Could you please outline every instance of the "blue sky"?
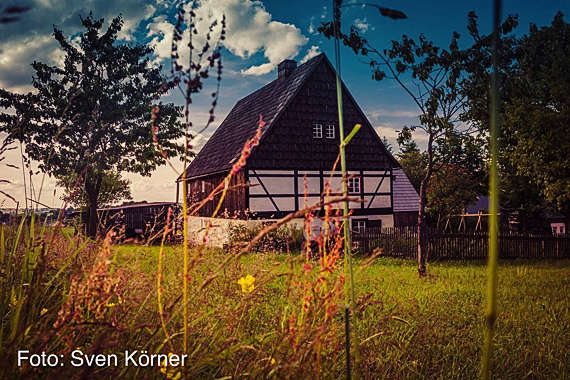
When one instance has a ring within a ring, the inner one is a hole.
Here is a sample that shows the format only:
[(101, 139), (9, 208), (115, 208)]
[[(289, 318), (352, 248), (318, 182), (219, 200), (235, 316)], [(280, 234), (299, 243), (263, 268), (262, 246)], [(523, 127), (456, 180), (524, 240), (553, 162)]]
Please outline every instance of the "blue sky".
[[(285, 58), (300, 60), (323, 51), (333, 62), (333, 44), (315, 31), (322, 22), (331, 19), (331, 2), (291, 0), (285, 1), (217, 0), (204, 3), (200, 10), (205, 17), (226, 14), (228, 26), (228, 36), (223, 48), (224, 70), (221, 95), (213, 127), (197, 139), (196, 145), (200, 147), (239, 99), (274, 79), (276, 75), (275, 65)], [(79, 16), (92, 11), (96, 17), (103, 17), (108, 20), (120, 13), (125, 17), (125, 26), (121, 34), (122, 42), (150, 42), (155, 48), (157, 62), (167, 65), (172, 25), (172, 6), (177, 0), (125, 0), (119, 1), (97, 0), (28, 0), (33, 9), (17, 23), (0, 26), (0, 87), (24, 93), (30, 89), (32, 71), (29, 65), (34, 60), (55, 64), (61, 63), (62, 56), (51, 34), (52, 25), (56, 25), (72, 38), (80, 29)], [(492, 1), (438, 1), (384, 0), (375, 4), (400, 10), (409, 17), (405, 20), (392, 20), (381, 16), (374, 8), (351, 7), (343, 9), (343, 27), (347, 31), (350, 24), (355, 24), (371, 43), (378, 48), (388, 47), (391, 40), (399, 39), (403, 33), (415, 38), (422, 32), (438, 45), (446, 46), (454, 30), (461, 34), (460, 43), (468, 44), (470, 40), (466, 28), (467, 13), (473, 9), (478, 15), (481, 33), (488, 33), (491, 29)], [(397, 129), (416, 122), (418, 112), (411, 100), (398, 85), (388, 80), (379, 83), (371, 80), (368, 67), (346, 47), (341, 49), (343, 79), (379, 134), (388, 138), (396, 150), (395, 138)], [(550, 24), (557, 11), (562, 11), (568, 21), (570, 4), (567, 0), (533, 1), (504, 1), (503, 14), (519, 14), (518, 34), (527, 33), (531, 22), (541, 26)], [(177, 175), (165, 167), (156, 171), (150, 179), (131, 174), (126, 175), (132, 182), (132, 192), (135, 200), (173, 200), (175, 193), (173, 182)], [(2, 188), (23, 202), (23, 184), (20, 172), (14, 169), (1, 167), (0, 175), (13, 182)], [(42, 201), (53, 206), (60, 206), (60, 188), (53, 197), (54, 180), (46, 177)], [(206, 119), (208, 95), (202, 100), (197, 100), (192, 111), (193, 120), (198, 124)], [(181, 95), (174, 93), (165, 99), (182, 105)], [(17, 165), (20, 156), (11, 151), (7, 160)], [(12, 207), (11, 202), (6, 200), (2, 207)], [(416, 139), (422, 145), (423, 136), (417, 134)], [(205, 94), (209, 94), (211, 89), (206, 87)]]

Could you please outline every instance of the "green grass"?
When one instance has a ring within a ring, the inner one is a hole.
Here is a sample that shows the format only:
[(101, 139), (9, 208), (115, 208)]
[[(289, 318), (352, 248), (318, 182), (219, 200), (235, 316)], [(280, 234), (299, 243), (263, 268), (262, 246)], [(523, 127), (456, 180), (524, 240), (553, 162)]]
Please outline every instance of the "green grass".
[[(0, 353), (5, 359), (0, 364), (0, 378), (60, 377), (164, 379), (159, 368), (114, 367), (78, 369), (71, 366), (51, 368), (16, 367), (16, 350), (43, 351), (68, 358), (72, 350), (79, 346), (84, 353), (109, 353), (121, 355), (126, 350), (147, 350), (151, 353), (183, 352), (182, 246), (165, 246), (161, 284), (165, 326), (171, 339), (167, 339), (159, 316), (157, 300), (157, 265), (160, 248), (132, 245), (110, 246), (105, 242), (72, 237), (65, 231), (55, 237), (50, 248), (32, 241), (25, 230), (17, 240), (19, 226), (4, 228), (0, 241), (0, 307), (2, 311), (0, 321)], [(306, 266), (300, 254), (250, 253), (219, 267), (229, 254), (220, 250), (192, 248), (190, 252), (190, 261), (197, 260), (189, 274), (188, 333), (190, 362), (184, 367), (189, 378), (340, 378), (345, 372), (342, 265), (323, 267), (315, 261)], [(429, 265), (427, 278), (418, 279), (415, 261), (381, 258), (370, 265), (358, 256), (355, 260), (356, 303), (351, 322), (354, 333), (360, 343), (360, 363), (355, 363), (363, 378), (477, 378), (481, 364), (486, 278), (486, 262), (436, 262)], [(568, 293), (570, 289), (570, 260), (550, 261), (513, 260), (500, 262), (498, 301), (499, 310), (492, 364), (493, 378), (516, 379), (530, 378), (563, 379), (570, 376), (569, 340), (570, 322)], [(248, 275), (255, 277), (255, 291), (242, 292), (237, 280)], [(174, 378), (179, 368), (171, 368)]]
[[(474, 378), (479, 374), (483, 336), (484, 294), (486, 283), (486, 268), (484, 262), (443, 262), (429, 264), (427, 279), (418, 279), (414, 261), (383, 258), (362, 270), (358, 269), (364, 260), (355, 260), (355, 277), (357, 304), (354, 329), (361, 342), (361, 372), (365, 378)], [(492, 366), (493, 376), (497, 378), (568, 378), (570, 374), (570, 316), (569, 311), (570, 261), (542, 261), (514, 260), (501, 262), (499, 268), (498, 317)], [(222, 278), (213, 282), (204, 295), (204, 305), (229, 304), (240, 296), (237, 278), (252, 273), (257, 279), (272, 273), (282, 273), (288, 271), (287, 254), (248, 254), (230, 267)], [(262, 345), (258, 340), (279, 323), (287, 302), (285, 277), (272, 280), (256, 291), (255, 306), (247, 310), (247, 320), (235, 334), (239, 341)], [(145, 283), (154, 284), (159, 247), (122, 246), (116, 248), (116, 263), (139, 274), (132, 281), (138, 287)], [(180, 247), (166, 247), (165, 254), (164, 286), (166, 295), (179, 292), (181, 252)], [(340, 377), (343, 372), (342, 354), (330, 358), (332, 371)], [(205, 260), (202, 280), (215, 261)], [(205, 255), (212, 255), (219, 261), (226, 256), (220, 252), (207, 251)], [(153, 285), (143, 286), (146, 291), (152, 291)], [(207, 317), (214, 321), (219, 317), (214, 314)], [(233, 365), (226, 362), (223, 372)], [(342, 325), (340, 315), (337, 324)]]

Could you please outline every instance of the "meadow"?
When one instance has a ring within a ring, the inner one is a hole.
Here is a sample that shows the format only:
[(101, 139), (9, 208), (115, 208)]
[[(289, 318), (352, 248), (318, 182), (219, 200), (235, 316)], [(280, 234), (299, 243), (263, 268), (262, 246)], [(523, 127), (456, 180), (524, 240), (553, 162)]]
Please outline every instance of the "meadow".
[[(136, 377), (141, 378), (335, 378), (344, 377), (346, 369), (344, 304), (342, 260), (330, 253), (325, 259), (308, 259), (301, 253), (247, 253), (238, 257), (226, 251), (197, 247), (190, 248), (188, 308), (182, 306), (182, 249), (181, 245), (152, 246), (111, 244), (110, 240), (92, 241), (66, 233), (53, 235), (50, 250), (39, 240), (33, 241), (23, 228), (17, 249), (12, 246), (17, 230), (11, 227), (1, 234), (2, 288), (2, 366), (3, 378), (57, 377), (88, 378)], [(485, 298), (486, 264), (478, 261), (447, 261), (429, 263), (427, 278), (418, 279), (415, 261), (385, 258), (380, 255), (375, 258), (356, 256), (354, 263), (356, 305), (351, 319), (353, 371), (364, 378), (477, 378), (480, 370)], [(510, 260), (501, 262), (499, 267), (498, 316), (492, 365), (493, 377), (502, 379), (543, 378), (568, 378), (570, 373), (569, 340), (570, 322), (568, 292), (570, 288), (570, 260), (548, 261)], [(188, 357), (185, 367), (160, 365), (140, 366), (110, 365), (73, 367), (70, 363), (71, 352), (78, 349), (84, 355), (115, 354), (122, 364), (126, 350), (166, 354), (184, 352), (185, 343)], [(35, 367), (27, 363), (17, 367), (17, 350), (58, 355), (66, 359), (57, 367)], [(184, 312), (188, 318), (187, 343), (183, 339)]]
[[(364, 378), (477, 378), (479, 372), (483, 330), (484, 293), (486, 282), (486, 263), (479, 261), (448, 261), (429, 264), (427, 280), (418, 278), (415, 261), (386, 258), (377, 258), (372, 265), (364, 265), (365, 259), (357, 257), (355, 282), (358, 307), (355, 330), (361, 339), (361, 364)], [(567, 295), (570, 288), (570, 261), (544, 261), (512, 260), (502, 262), (499, 271), (500, 286), (498, 296), (500, 311), (497, 324), (494, 373), (497, 378), (511, 379), (534, 378), (567, 378), (570, 374), (570, 302)], [(285, 278), (280, 276), (253, 293), (256, 306), (247, 311), (247, 328), (242, 331), (239, 339), (253, 345), (273, 327), (279, 324), (283, 311), (287, 306), (287, 288)], [(222, 288), (239, 298), (238, 278), (247, 274), (286, 273), (290, 267), (289, 261), (298, 262), (296, 255), (258, 253), (245, 256), (233, 267), (229, 277), (212, 288), (209, 297), (217, 297)], [(151, 279), (154, 274), (158, 253), (157, 247), (117, 247), (117, 258), (122, 265), (138, 269)], [(167, 255), (171, 286), (176, 287), (176, 269), (178, 265), (179, 247), (171, 247)], [(331, 377), (342, 377), (344, 368), (344, 358), (342, 353), (327, 359)], [(341, 331), (343, 321), (339, 318), (337, 322)], [(212, 251), (213, 257), (225, 255)], [(214, 314), (211, 321), (217, 320), (218, 316)]]

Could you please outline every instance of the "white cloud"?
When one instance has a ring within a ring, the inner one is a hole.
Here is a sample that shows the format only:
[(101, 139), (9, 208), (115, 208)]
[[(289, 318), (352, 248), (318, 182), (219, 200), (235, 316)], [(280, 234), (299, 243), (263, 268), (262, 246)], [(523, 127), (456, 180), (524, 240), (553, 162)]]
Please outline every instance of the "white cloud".
[(254, 75), (256, 76), (268, 74), (270, 72), (275, 68), (276, 64), (272, 63), (266, 63), (264, 64), (259, 65), (255, 66), (252, 66), (246, 69), (240, 71), (242, 74), (247, 75)]
[(314, 26), (314, 16), (311, 16), (309, 25), (308, 32), (310, 34), (316, 34), (316, 30)]
[(16, 88), (30, 88), (32, 80), (32, 74), (31, 63), (35, 60), (50, 64), (54, 64), (63, 59), (57, 48), (57, 44), (54, 38), (50, 36), (45, 35), (43, 36), (31, 36), (9, 41), (1, 45), (2, 53), (0, 56), (0, 86), (7, 89), (12, 90)]
[(421, 112), (418, 111), (402, 109), (400, 110), (394, 110), (378, 109), (373, 111), (369, 112), (369, 114), (372, 119), (377, 120), (384, 118), (417, 118)]
[(302, 59), (300, 62), (301, 64), (306, 62), (310, 59), (320, 54), (321, 52), (319, 46), (313, 45), (308, 50), (306, 54)]
[[(221, 20), (222, 15), (226, 15), (226, 39), (222, 42), (223, 46), (235, 55), (241, 58), (249, 58), (255, 54), (262, 52), (267, 61), (258, 65), (254, 65), (242, 70), (241, 73), (247, 75), (263, 75), (268, 73), (272, 70), (284, 59), (293, 58), (298, 54), (300, 49), (308, 40), (295, 25), (272, 20), (272, 16), (268, 13), (261, 2), (248, 0), (221, 0), (214, 2), (205, 2), (196, 9), (198, 34), (194, 37), (193, 44), (199, 47), (204, 43), (205, 32), (213, 20)], [(170, 57), (173, 26), (162, 16), (157, 16), (148, 26), (148, 35), (153, 37), (152, 43), (159, 58), (164, 59)], [(187, 49), (180, 49), (181, 62), (186, 62), (188, 55)], [(186, 46), (189, 38), (186, 32), (179, 46)], [(214, 31), (219, 33), (219, 25)]]
[(118, 33), (117, 38), (127, 41), (132, 41), (133, 37), (133, 33), (138, 27), (141, 21), (148, 19), (152, 17), (156, 11), (155, 7), (151, 5), (147, 5), (144, 9), (144, 13), (139, 13), (135, 14), (131, 17), (127, 16), (124, 16), (124, 23), (122, 29)]
[(376, 29), (368, 23), (367, 18), (361, 18), (363, 19), (358, 18), (354, 20), (354, 24), (358, 30), (362, 33), (365, 33), (370, 30), (373, 31)]
[[(34, 60), (52, 65), (62, 63), (64, 54), (58, 49), (58, 45), (52, 34), (54, 25), (61, 29), (68, 38), (83, 29), (79, 16), (86, 17), (91, 10), (95, 19), (104, 18), (107, 26), (111, 19), (122, 13), (124, 25), (117, 37), (127, 41), (133, 40), (133, 34), (139, 27), (142, 20), (152, 17), (157, 9), (152, 5), (141, 6), (140, 0), (124, 0), (113, 2), (105, 0), (91, 0), (87, 2), (82, 2), (75, 0), (35, 0), (33, 6), (19, 21), (2, 25), (2, 37), (0, 43), (0, 87), (13, 91), (30, 87), (33, 70), (30, 65)], [(102, 30), (107, 30), (105, 25)]]
[(382, 137), (385, 137), (389, 139), (396, 139), (398, 135), (398, 131), (392, 126), (382, 125), (378, 125), (380, 126), (375, 126), (374, 128), (378, 134)]

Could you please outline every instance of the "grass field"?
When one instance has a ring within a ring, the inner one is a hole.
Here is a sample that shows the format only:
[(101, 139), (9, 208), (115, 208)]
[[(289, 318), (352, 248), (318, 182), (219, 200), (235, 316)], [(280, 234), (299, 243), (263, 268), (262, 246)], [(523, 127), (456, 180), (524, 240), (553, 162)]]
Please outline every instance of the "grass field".
[[(363, 377), (370, 378), (473, 378), (478, 376), (483, 335), (484, 289), (486, 282), (486, 268), (484, 262), (449, 262), (431, 263), (428, 268), (429, 278), (418, 279), (414, 261), (380, 258), (371, 265), (356, 270), (356, 295), (358, 299), (354, 330), (360, 341), (360, 366)], [(496, 332), (493, 372), (496, 378), (512, 379), (535, 378), (561, 379), (570, 377), (570, 261), (513, 261), (501, 262), (499, 273), (499, 313)], [(294, 268), (301, 271), (299, 263), (288, 263), (296, 255), (272, 254), (250, 254), (243, 257), (229, 268), (222, 279), (216, 279), (201, 298), (206, 311), (213, 304), (220, 313), (231, 309), (231, 303), (241, 297), (237, 280), (248, 273), (266, 283), (251, 294), (246, 317), (241, 316), (241, 330), (222, 326), (226, 321), (216, 311), (207, 315), (208, 323), (221, 323), (218, 328), (231, 330), (239, 344), (262, 350), (271, 346), (271, 332), (281, 323), (288, 304), (286, 276), (271, 278), (271, 274), (285, 273)], [(131, 288), (155, 293), (154, 281), (157, 265), (158, 247), (121, 246), (116, 248), (116, 264), (138, 274), (129, 280)], [(180, 247), (167, 247), (165, 253), (164, 292), (173, 296), (179, 292), (180, 264)], [(344, 350), (331, 350), (324, 361), (327, 376), (342, 376), (344, 368)], [(237, 373), (237, 358), (219, 357), (219, 374)], [(202, 263), (202, 276), (206, 277), (209, 266), (226, 257), (221, 252), (207, 252), (211, 257)], [(338, 315), (334, 321), (342, 342), (343, 319)], [(157, 308), (151, 302), (147, 305), (150, 313)], [(274, 357), (277, 362), (285, 362), (287, 358)], [(363, 259), (356, 259), (357, 268), (363, 263)]]
[[(110, 245), (110, 239), (92, 241), (67, 231), (37, 238), (38, 231), (19, 225), (0, 229), (0, 352), (0, 378), (118, 378), (171, 379), (192, 378), (219, 379), (264, 378), (343, 378), (346, 370), (345, 309), (345, 278), (339, 249), (328, 252), (326, 259), (308, 260), (302, 254), (249, 253), (239, 257), (219, 250), (194, 248), (189, 251), (186, 303), (183, 294), (183, 247), (166, 245), (161, 256), (160, 246)], [(478, 378), (482, 345), (486, 265), (482, 262), (430, 262), (427, 277), (419, 280), (415, 262), (381, 257), (374, 259), (355, 257), (355, 303), (350, 321), (352, 330), (351, 355), (353, 370), (365, 379), (388, 378)], [(498, 314), (492, 370), (493, 378), (508, 379), (538, 378), (559, 379), (570, 378), (570, 300), (570, 260), (542, 261), (515, 260), (502, 262), (499, 269)], [(85, 360), (74, 366), (71, 360), (75, 351), (89, 358), (115, 356), (121, 364), (132, 351), (147, 355), (188, 354), (185, 366), (165, 365), (158, 358), (153, 365), (87, 365)], [(34, 365), (29, 360), (18, 366), (18, 350), (47, 354), (62, 361), (56, 365)]]

